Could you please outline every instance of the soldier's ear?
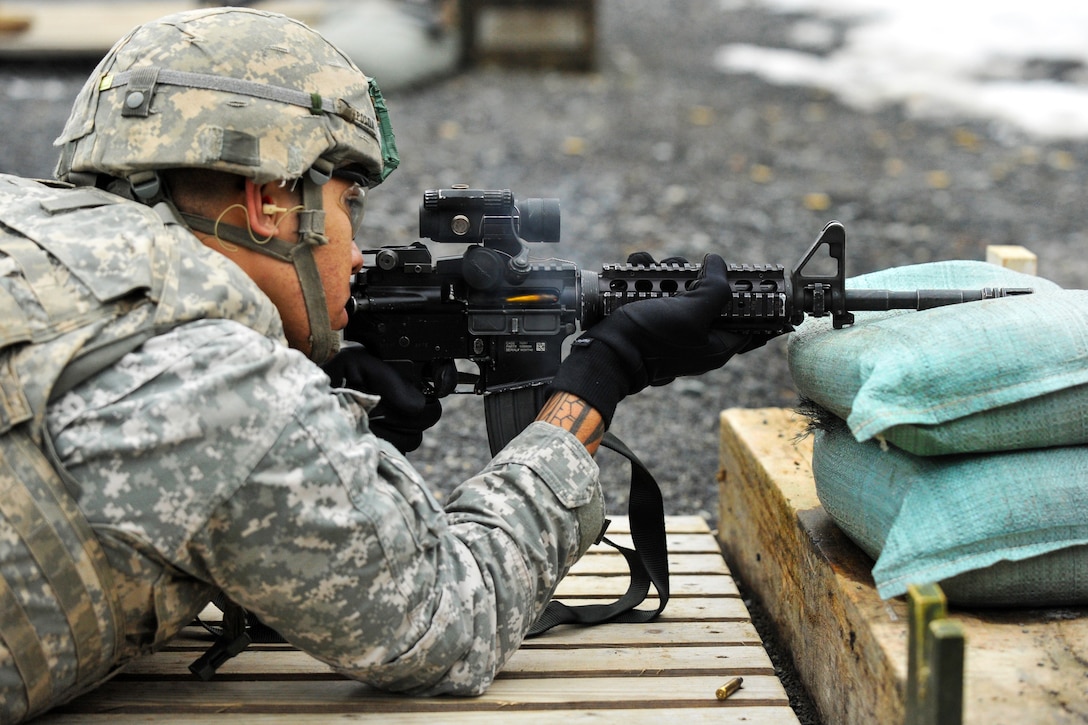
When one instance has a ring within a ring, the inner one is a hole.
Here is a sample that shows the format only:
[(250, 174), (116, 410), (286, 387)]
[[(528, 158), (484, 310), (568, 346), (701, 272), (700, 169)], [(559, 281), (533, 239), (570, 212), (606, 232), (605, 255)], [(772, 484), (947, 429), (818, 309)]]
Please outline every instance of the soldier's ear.
[(277, 234), (277, 220), (281, 219), (283, 213), (288, 211), (292, 207), (290, 195), (290, 191), (284, 186), (278, 183), (272, 182), (260, 185), (254, 183), (252, 179), (246, 178), (245, 183), (245, 203), (249, 226), (255, 237), (260, 238), (267, 238)]

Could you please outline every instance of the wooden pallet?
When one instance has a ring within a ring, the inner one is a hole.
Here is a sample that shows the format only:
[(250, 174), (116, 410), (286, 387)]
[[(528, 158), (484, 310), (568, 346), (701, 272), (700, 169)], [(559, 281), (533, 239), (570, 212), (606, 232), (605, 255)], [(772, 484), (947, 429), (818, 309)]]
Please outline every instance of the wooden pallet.
[[(587, 628), (562, 627), (525, 643), (487, 693), (479, 698), (411, 698), (388, 695), (340, 676), (321, 663), (286, 645), (255, 646), (225, 664), (211, 682), (198, 681), (187, 667), (207, 646), (200, 629), (192, 626), (165, 650), (136, 662), (109, 683), (35, 722), (52, 725), (63, 723), (222, 722), (225, 714), (234, 721), (269, 723), (324, 723), (333, 718), (386, 723), (489, 723), (624, 722), (632, 725), (681, 721), (686, 725), (705, 722), (780, 725), (798, 723), (713, 537), (701, 517), (671, 517), (667, 520), (672, 596), (663, 616), (649, 624), (613, 624)], [(561, 584), (559, 596), (570, 604), (616, 599), (626, 588), (628, 579), (624, 559), (609, 547), (596, 546)], [(743, 686), (724, 702), (717, 699), (715, 690), (735, 676), (743, 678)], [(616, 543), (630, 545), (625, 519), (613, 522)]]
[[(721, 446), (719, 539), (735, 573), (762, 601), (794, 659), (800, 675), (826, 723), (838, 725), (903, 723), (907, 674), (908, 610), (903, 597), (883, 602), (877, 595), (870, 573), (873, 562), (836, 527), (817, 501), (811, 468), (811, 439), (798, 440), (804, 422), (791, 411), (777, 409), (725, 410), (721, 417)], [(966, 637), (963, 722), (973, 725), (1071, 724), (1088, 722), (1088, 609), (950, 611), (951, 617), (962, 624)]]

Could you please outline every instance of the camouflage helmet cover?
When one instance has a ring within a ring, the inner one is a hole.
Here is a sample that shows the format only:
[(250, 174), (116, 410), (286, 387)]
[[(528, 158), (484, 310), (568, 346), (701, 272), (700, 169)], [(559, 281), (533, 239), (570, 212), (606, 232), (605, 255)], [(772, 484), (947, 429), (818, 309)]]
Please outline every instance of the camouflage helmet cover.
[(325, 173), (336, 167), (355, 165), (375, 184), (383, 178), (382, 128), (376, 116), (370, 81), (347, 56), (306, 25), (281, 15), (247, 8), (216, 8), (181, 12), (138, 27), (114, 45), (82, 88), (62, 133), (55, 143), (63, 148), (56, 172), (59, 179), (68, 179), (70, 173), (103, 173), (128, 180), (141, 171), (174, 168), (206, 168), (242, 175), (258, 183), (299, 177), (314, 167)]

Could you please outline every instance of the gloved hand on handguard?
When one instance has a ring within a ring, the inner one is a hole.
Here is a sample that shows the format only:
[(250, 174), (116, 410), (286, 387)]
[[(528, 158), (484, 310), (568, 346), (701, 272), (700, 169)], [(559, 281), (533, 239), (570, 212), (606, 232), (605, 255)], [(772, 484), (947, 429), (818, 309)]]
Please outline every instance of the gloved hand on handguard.
[(570, 392), (587, 401), (609, 424), (620, 400), (651, 385), (665, 385), (680, 376), (697, 375), (721, 367), (734, 355), (749, 349), (752, 336), (713, 328), (714, 323), (731, 298), (725, 261), (718, 255), (710, 254), (705, 257), (700, 275), (691, 289), (675, 296), (637, 301), (625, 304), (577, 338), (551, 386), (553, 390)]

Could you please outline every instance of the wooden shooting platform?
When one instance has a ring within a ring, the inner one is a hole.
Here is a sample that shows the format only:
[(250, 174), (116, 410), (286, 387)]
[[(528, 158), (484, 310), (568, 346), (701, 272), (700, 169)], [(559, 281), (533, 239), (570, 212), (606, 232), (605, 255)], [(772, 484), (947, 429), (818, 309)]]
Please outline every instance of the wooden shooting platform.
[[(811, 438), (797, 440), (805, 427), (801, 418), (789, 410), (773, 409), (729, 409), (721, 414), (719, 537), (728, 560), (739, 578), (764, 604), (826, 724), (831, 725), (885, 725), (904, 722), (907, 684), (908, 614), (905, 598), (883, 601), (877, 596), (870, 573), (873, 562), (835, 526), (816, 498), (811, 466)], [(1088, 607), (1038, 610), (949, 610), (950, 619), (962, 624), (966, 640), (962, 722), (974, 725), (1088, 723)]]
[[(781, 725), (798, 723), (711, 532), (699, 517), (668, 517), (667, 523), (672, 595), (663, 615), (650, 624), (610, 624), (587, 628), (561, 627), (525, 643), (485, 695), (477, 698), (412, 698), (385, 694), (334, 673), (327, 666), (286, 645), (255, 645), (224, 665), (210, 682), (199, 681), (187, 667), (209, 644), (201, 627), (191, 627), (166, 649), (136, 662), (104, 686), (34, 721), (41, 724), (223, 722), (223, 718), (268, 724), (326, 723), (333, 719), (385, 723), (503, 723), (610, 722), (660, 725), (665, 722)], [(560, 584), (559, 597), (572, 604), (616, 599), (629, 583), (625, 561), (614, 549), (597, 545)], [(734, 677), (743, 677), (742, 687), (725, 700), (718, 700), (715, 690)], [(611, 539), (630, 546), (626, 519), (613, 521)]]

